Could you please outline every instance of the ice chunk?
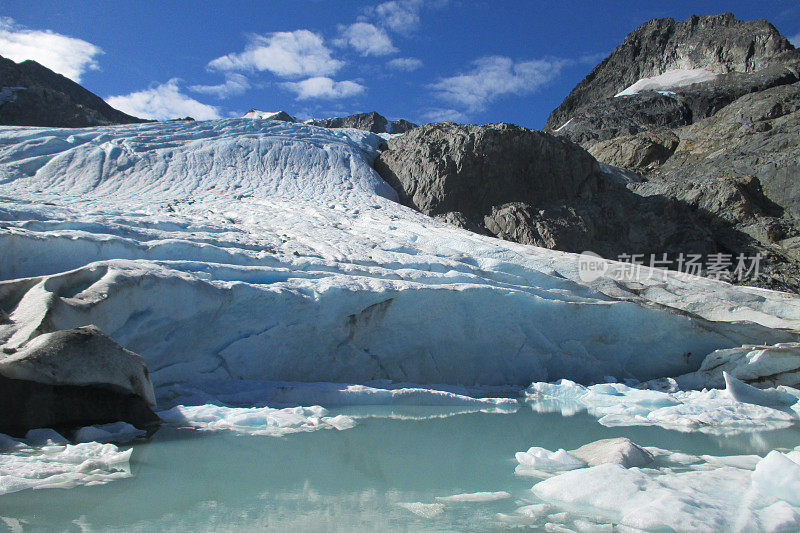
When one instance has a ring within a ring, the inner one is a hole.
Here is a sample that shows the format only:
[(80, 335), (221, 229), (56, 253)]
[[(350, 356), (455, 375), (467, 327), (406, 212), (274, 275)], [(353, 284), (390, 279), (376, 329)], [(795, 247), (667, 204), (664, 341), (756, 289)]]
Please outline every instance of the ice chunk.
[[(672, 393), (650, 390), (635, 389), (619, 383), (601, 384), (586, 387), (563, 381), (558, 383), (548, 384), (534, 383), (525, 392), (526, 399), (534, 410), (548, 409), (571, 413), (578, 409), (584, 409), (598, 418), (600, 423), (607, 426), (647, 426), (654, 425), (686, 432), (697, 431), (715, 434), (730, 434), (745, 431), (755, 431), (771, 428), (775, 429), (789, 427), (797, 421), (797, 415), (782, 409), (738, 402), (725, 391), (677, 391)], [(776, 392), (774, 397), (787, 398), (793, 396), (785, 391)]]
[(433, 504), (427, 504), (419, 502), (399, 502), (397, 505), (423, 518), (432, 519), (436, 518), (442, 514), (444, 510), (444, 504), (439, 503)]
[(761, 388), (782, 385), (794, 387), (800, 386), (800, 343), (790, 342), (771, 345), (746, 345), (736, 348), (716, 350), (705, 357), (698, 371), (678, 377), (679, 384), (685, 388), (720, 388), (725, 385), (724, 372), (748, 384)]
[(129, 461), (132, 450), (122, 451), (112, 444), (82, 443), (83, 444), (54, 446), (50, 445), (39, 448), (25, 447), (19, 448), (10, 453), (0, 454), (0, 495), (27, 489), (62, 488), (70, 488), (80, 485), (96, 485), (131, 476)]
[(130, 424), (123, 422), (117, 422), (108, 424), (89, 426), (78, 429), (74, 434), (73, 438), (77, 442), (100, 442), (104, 443), (111, 442), (127, 442), (133, 440), (146, 434), (146, 431), (140, 430)]
[(30, 429), (25, 436), (25, 440), (30, 446), (64, 445), (68, 444), (68, 440), (59, 433), (52, 429), (48, 428)]
[(606, 463), (618, 464), (624, 467), (644, 467), (653, 462), (653, 455), (646, 450), (626, 438), (613, 438), (600, 440), (587, 444), (569, 452), (570, 455), (577, 458), (590, 466), (595, 466)]
[(554, 452), (540, 447), (531, 447), (527, 452), (516, 452), (515, 457), (519, 465), (515, 473), (522, 475), (536, 475), (537, 472), (554, 472), (579, 468), (585, 466), (585, 462), (562, 449), (560, 449)]
[(792, 505), (800, 507), (800, 463), (794, 461), (781, 452), (773, 450), (757, 464), (752, 476), (753, 486), (762, 493), (785, 501)]
[(746, 384), (727, 373), (723, 372), (726, 388), (726, 393), (734, 400), (740, 402), (770, 407), (776, 407), (793, 405), (798, 402), (798, 398), (792, 395), (782, 391), (774, 389), (768, 390), (761, 390)]
[(449, 503), (468, 503), (491, 502), (506, 499), (511, 497), (510, 493), (503, 491), (498, 491), (496, 492), (487, 492), (465, 493), (442, 497), (435, 497), (439, 501)]
[(158, 414), (166, 422), (181, 425), (185, 425), (209, 431), (229, 430), (256, 435), (279, 436), (292, 433), (312, 431), (320, 429), (348, 429), (354, 427), (356, 421), (345, 416), (326, 417), (327, 411), (319, 406), (276, 409), (267, 407), (239, 408), (212, 405), (184, 406), (180, 405)]

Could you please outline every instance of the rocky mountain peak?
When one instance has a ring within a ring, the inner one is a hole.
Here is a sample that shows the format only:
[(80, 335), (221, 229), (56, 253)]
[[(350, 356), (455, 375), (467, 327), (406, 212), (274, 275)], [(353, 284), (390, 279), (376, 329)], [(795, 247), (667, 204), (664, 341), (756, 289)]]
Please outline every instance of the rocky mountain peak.
[(361, 113), (342, 117), (338, 117), (326, 119), (313, 120), (309, 122), (312, 125), (333, 128), (354, 128), (376, 133), (404, 133), (417, 125), (405, 120), (400, 120), (390, 121), (385, 117), (374, 111), (371, 112)]
[(703, 69), (716, 74), (756, 72), (771, 65), (779, 56), (794, 49), (790, 42), (771, 24), (765, 20), (746, 21), (738, 20), (730, 13), (711, 16), (693, 16), (679, 23), (670, 18), (650, 20), (628, 35), (622, 43), (578, 84), (559, 107), (551, 114), (544, 129), (548, 131), (556, 130), (569, 119), (575, 110), (596, 101), (614, 96), (642, 79), (662, 75), (667, 72)]

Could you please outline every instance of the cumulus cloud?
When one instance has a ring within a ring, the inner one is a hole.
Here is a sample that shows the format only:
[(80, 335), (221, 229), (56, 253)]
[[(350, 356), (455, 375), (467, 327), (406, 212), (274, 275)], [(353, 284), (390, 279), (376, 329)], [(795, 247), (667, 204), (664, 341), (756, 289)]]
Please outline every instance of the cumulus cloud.
[(232, 53), (212, 60), (208, 65), (209, 69), (225, 71), (269, 71), (279, 76), (288, 77), (319, 76), (334, 74), (343, 66), (345, 62), (333, 58), (330, 50), (324, 43), (322, 37), (308, 30), (302, 29), (289, 32), (277, 32), (265, 35), (251, 35), (244, 51), (240, 53)]
[(227, 73), (225, 82), (217, 85), (194, 85), (189, 87), (190, 90), (196, 92), (204, 94), (209, 94), (215, 96), (220, 99), (224, 99), (233, 96), (241, 94), (251, 87), (247, 78), (243, 75), (236, 73)]
[(106, 102), (113, 107), (136, 117), (163, 120), (190, 116), (199, 120), (217, 119), (221, 116), (218, 108), (199, 102), (182, 93), (179, 79), (174, 78), (165, 83), (149, 89), (124, 95), (106, 97)]
[(372, 24), (364, 22), (357, 22), (348, 26), (339, 26), (341, 38), (336, 41), (337, 46), (350, 46), (363, 56), (376, 56), (385, 55), (397, 52), (397, 48), (394, 47), (390, 38), (384, 30)]
[(789, 37), (789, 40), (794, 47), (800, 48), (800, 33), (797, 34), (791, 37)]
[(419, 11), (422, 6), (422, 0), (394, 0), (379, 4), (374, 9), (373, 15), (385, 26), (396, 32), (405, 33), (412, 31), (418, 28), (420, 21)]
[(473, 62), (473, 68), (468, 72), (458, 75), (444, 78), (429, 86), (440, 99), (467, 107), (470, 111), (481, 111), (488, 104), (499, 97), (511, 94), (518, 95), (531, 93), (557, 76), (566, 62), (558, 59), (548, 60), (535, 60), (516, 62), (505, 56), (489, 56), (480, 58)]
[(398, 58), (390, 60), (387, 64), (389, 67), (397, 70), (401, 70), (409, 72), (416, 70), (422, 66), (422, 61), (416, 58), (410, 57), (405, 57), (403, 58)]
[(100, 69), (94, 57), (103, 53), (102, 49), (86, 41), (56, 33), (48, 30), (31, 30), (17, 24), (10, 18), (0, 18), (0, 55), (17, 62), (28, 60), (33, 60), (50, 69), (71, 79), (76, 82), (80, 82), (82, 76), (86, 71)]
[(349, 80), (338, 82), (326, 77), (314, 77), (298, 82), (286, 82), (282, 84), (284, 88), (296, 93), (298, 100), (302, 100), (315, 98), (324, 99), (334, 99), (345, 98), (355, 96), (364, 92), (366, 88), (360, 84)]
[(425, 122), (465, 122), (467, 118), (465, 114), (459, 111), (452, 109), (435, 108), (427, 111), (422, 115)]

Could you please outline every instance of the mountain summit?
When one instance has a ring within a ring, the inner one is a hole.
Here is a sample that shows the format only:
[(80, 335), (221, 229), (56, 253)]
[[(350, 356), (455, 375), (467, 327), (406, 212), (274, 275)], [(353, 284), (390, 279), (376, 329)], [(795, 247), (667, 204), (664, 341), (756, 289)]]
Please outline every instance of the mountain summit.
[(100, 98), (73, 81), (31, 60), (16, 63), (0, 56), (0, 124), (7, 125), (59, 127), (81, 127), (146, 122), (141, 119), (126, 114), (112, 107)]
[(662, 75), (668, 71), (702, 69), (716, 74), (756, 72), (775, 63), (782, 54), (795, 49), (771, 23), (763, 20), (747, 21), (737, 20), (731, 12), (713, 16), (693, 16), (679, 23), (670, 18), (650, 20), (628, 35), (622, 43), (572, 90), (559, 107), (552, 112), (545, 126), (545, 131), (555, 131), (571, 118), (578, 109), (600, 99), (614, 96), (642, 79)]

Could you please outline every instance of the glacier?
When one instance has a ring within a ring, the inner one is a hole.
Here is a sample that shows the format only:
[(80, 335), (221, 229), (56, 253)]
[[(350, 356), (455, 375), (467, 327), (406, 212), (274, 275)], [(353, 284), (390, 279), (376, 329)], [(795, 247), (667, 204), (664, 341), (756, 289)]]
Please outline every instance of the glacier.
[(173, 386), (216, 380), (318, 381), (360, 383), (378, 379), (425, 384), (514, 385), (565, 378), (588, 383), (608, 375), (642, 380), (696, 371), (707, 354), (719, 349), (797, 341), (800, 301), (796, 296), (670, 273), (663, 279), (625, 283), (602, 278), (590, 283), (580, 282), (575, 255), (499, 241), (440, 223), (395, 203), (395, 193), (370, 167), (382, 137), (358, 130), (338, 130), (266, 120), (227, 119), (202, 122), (184, 121), (75, 130), (5, 127), (0, 138), (0, 240), (4, 255), (0, 270), (0, 307), (10, 318), (0, 325), (0, 343), (14, 351), (42, 333), (92, 324), (146, 360), (159, 398)]
[[(374, 506), (382, 528), (412, 518), (420, 531), (442, 519), (458, 524), (524, 525), (608, 531), (612, 523), (638, 527), (700, 527), (704, 515), (718, 527), (750, 526), (767, 532), (800, 524), (800, 505), (787, 494), (797, 486), (797, 451), (785, 446), (800, 419), (800, 393), (797, 389), (800, 297), (671, 272), (631, 279), (611, 276), (581, 280), (578, 255), (517, 244), (471, 233), (405, 208), (371, 166), (385, 136), (349, 129), (333, 129), (269, 120), (225, 119), (201, 122), (181, 121), (79, 129), (2, 127), (0, 135), (0, 359), (27, 349), (45, 334), (92, 325), (146, 360), (167, 436), (153, 448), (193, 446), (246, 447), (237, 458), (244, 463), (265, 444), (252, 439), (274, 439), (287, 468), (309, 475), (290, 461), (308, 462), (312, 471), (356, 464), (359, 474), (382, 476), (372, 454), (405, 459), (420, 441), (450, 454), (443, 461), (456, 472), (481, 463), (457, 464), (466, 453), (458, 440), (477, 439), (475, 425), (497, 429), (471, 448), (493, 458), (518, 429), (511, 420), (558, 428), (547, 442), (528, 440), (496, 461), (514, 478), (386, 493), (384, 485), (351, 498)], [(3, 499), (22, 489), (100, 484), (135, 477), (137, 452), (147, 456), (149, 444), (124, 444), (143, 435), (126, 423), (81, 428), (68, 440), (47, 429), (18, 440), (0, 436)], [(620, 438), (628, 430), (666, 441), (663, 432), (721, 443), (746, 438), (748, 455), (696, 455), (643, 446), (656, 459), (653, 468), (625, 468), (620, 464), (591, 466), (563, 451), (592, 443), (555, 441), (577, 428), (604, 438)], [(734, 521), (724, 511), (741, 503), (735, 496), (740, 486), (748, 490), (744, 510)], [(170, 509), (140, 527), (175, 526)], [(670, 515), (649, 512), (652, 496), (672, 506)], [(214, 513), (198, 498), (192, 521)], [(425, 440), (435, 426), (457, 440)], [(309, 487), (282, 497), (322, 498)], [(344, 443), (334, 459), (327, 457), (328, 444)], [(739, 380), (776, 389), (757, 393)], [(150, 475), (177, 494), (180, 490), (151, 471)], [(617, 497), (643, 486), (639, 499)], [(442, 468), (429, 475), (438, 481), (451, 475)], [(325, 448), (325, 459), (314, 459), (315, 445)], [(240, 516), (237, 502), (222, 515)], [(204, 435), (192, 445), (185, 432)], [(687, 496), (681, 487), (704, 485)], [(612, 480), (622, 492), (607, 489)]]

